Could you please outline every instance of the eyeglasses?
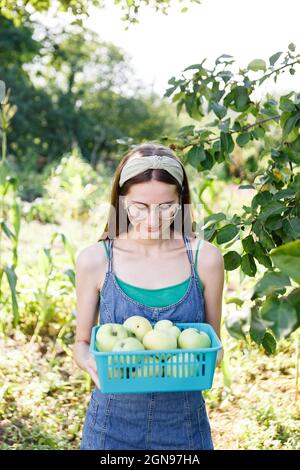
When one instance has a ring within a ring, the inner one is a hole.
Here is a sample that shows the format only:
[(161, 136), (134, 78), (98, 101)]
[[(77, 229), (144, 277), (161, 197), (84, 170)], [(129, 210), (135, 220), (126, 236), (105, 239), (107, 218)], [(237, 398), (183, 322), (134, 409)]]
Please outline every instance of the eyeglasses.
[[(133, 203), (126, 207), (127, 212), (130, 217), (135, 220), (144, 220), (148, 215), (149, 207), (139, 204)], [(158, 206), (159, 210), (159, 218), (166, 220), (170, 220), (174, 218), (180, 208), (180, 203), (174, 203), (172, 204), (165, 204)]]

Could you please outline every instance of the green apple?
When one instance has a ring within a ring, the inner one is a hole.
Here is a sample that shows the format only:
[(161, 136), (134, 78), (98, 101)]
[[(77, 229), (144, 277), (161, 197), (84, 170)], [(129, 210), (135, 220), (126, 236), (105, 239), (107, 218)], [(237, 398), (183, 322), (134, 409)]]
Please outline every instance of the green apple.
[(175, 336), (178, 341), (178, 339), (181, 333), (181, 331), (178, 327), (174, 325), (173, 327), (172, 325), (172, 327), (168, 329), (168, 333), (169, 332)]
[(154, 324), (154, 329), (161, 329), (163, 330), (171, 328), (174, 325), (172, 321), (164, 319), (165, 320), (160, 320)]
[(125, 329), (123, 325), (115, 323), (107, 323), (102, 325), (101, 325), (97, 332), (96, 337), (96, 345), (99, 351), (106, 352), (111, 352), (116, 342), (121, 339), (127, 338), (128, 336), (127, 330)]
[(144, 336), (147, 332), (152, 330), (152, 326), (149, 320), (144, 317), (138, 315), (134, 315), (128, 318), (127, 318), (123, 324), (123, 325), (129, 333), (130, 335), (134, 335), (138, 340), (142, 341)]
[(183, 330), (180, 335), (178, 339), (178, 344), (179, 348), (183, 349), (198, 348), (207, 348), (211, 347), (211, 342), (210, 338), (206, 333), (195, 328), (188, 328), (184, 330)]
[(153, 377), (154, 374), (156, 377), (163, 376), (164, 372), (164, 366), (161, 366), (161, 372), (158, 358), (154, 358), (151, 356), (148, 357), (145, 357), (145, 361), (144, 364), (136, 368), (133, 372), (133, 377), (137, 376), (139, 378), (144, 378)]
[(181, 332), (181, 331), (178, 327), (174, 325), (172, 321), (168, 320), (161, 320), (157, 322), (156, 322), (154, 326), (154, 329), (157, 329), (169, 332), (170, 333), (174, 334), (174, 336), (175, 336), (177, 340), (179, 336)]
[[(128, 337), (117, 341), (114, 346), (112, 351), (115, 352), (138, 351), (145, 350), (145, 348), (143, 344), (136, 338), (132, 337)], [(126, 358), (126, 364), (136, 364), (136, 356), (134, 355), (127, 355)], [(120, 356), (120, 363), (124, 365), (124, 356)], [(115, 361), (113, 362), (117, 363), (119, 358), (115, 357)], [(141, 358), (139, 358), (137, 362), (141, 362)]]
[(174, 335), (169, 333), (165, 330), (154, 329), (145, 334), (143, 340), (143, 344), (147, 350), (154, 350), (173, 349), (177, 349), (177, 341)]
[[(179, 377), (179, 378), (192, 376), (196, 375), (197, 377), (199, 374), (199, 362), (195, 359), (194, 355), (190, 355), (190, 358), (188, 353), (184, 353), (186, 354), (173, 355), (173, 359), (171, 356), (168, 360), (166, 364), (166, 372), (167, 376), (171, 376), (175, 378)], [(196, 370), (195, 368), (196, 365)]]

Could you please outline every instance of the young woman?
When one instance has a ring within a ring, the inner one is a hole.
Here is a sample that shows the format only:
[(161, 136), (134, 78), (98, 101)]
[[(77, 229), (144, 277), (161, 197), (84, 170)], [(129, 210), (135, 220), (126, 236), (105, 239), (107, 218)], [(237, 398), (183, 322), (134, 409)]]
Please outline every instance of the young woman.
[(223, 256), (217, 247), (201, 238), (191, 230), (193, 224), (189, 186), (186, 173), (179, 159), (170, 148), (152, 142), (139, 145), (125, 154), (117, 168), (112, 188), (110, 213), (104, 232), (98, 242), (84, 249), (79, 254), (76, 265), (77, 323), (74, 357), (79, 367), (88, 372), (95, 383), (87, 411), (80, 448), (84, 449), (177, 450), (192, 450), (213, 449), (211, 430), (202, 391), (102, 394), (98, 381), (95, 362), (89, 351), (91, 329), (97, 322), (99, 313), (99, 323), (122, 323), (131, 315), (141, 315), (153, 322), (163, 319), (168, 319), (174, 322), (203, 322), (210, 323), (220, 338), (221, 307), (224, 278)]

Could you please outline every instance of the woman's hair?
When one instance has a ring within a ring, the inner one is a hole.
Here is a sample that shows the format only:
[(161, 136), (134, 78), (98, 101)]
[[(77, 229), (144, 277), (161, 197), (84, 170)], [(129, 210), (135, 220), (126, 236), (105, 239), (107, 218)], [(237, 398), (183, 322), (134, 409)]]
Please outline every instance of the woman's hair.
[(181, 187), (178, 181), (167, 171), (163, 169), (148, 169), (125, 181), (122, 187), (119, 186), (120, 175), (123, 168), (129, 158), (134, 155), (138, 156), (159, 155), (165, 155), (175, 159), (181, 163), (180, 160), (170, 148), (155, 142), (148, 142), (138, 145), (126, 152), (117, 166), (111, 192), (110, 208), (106, 225), (102, 234), (98, 241), (105, 240), (119, 235), (125, 231), (120, 231), (120, 214), (126, 222), (126, 232), (130, 223), (124, 207), (120, 203), (120, 196), (126, 196), (132, 185), (155, 180), (176, 186), (178, 195), (181, 199), (181, 209), (177, 214), (171, 224), (170, 229), (174, 229), (176, 218), (178, 217), (182, 218), (181, 231), (190, 237), (195, 237), (195, 222), (193, 219), (193, 212), (191, 208), (191, 199), (188, 181), (184, 166), (183, 169), (183, 182)]

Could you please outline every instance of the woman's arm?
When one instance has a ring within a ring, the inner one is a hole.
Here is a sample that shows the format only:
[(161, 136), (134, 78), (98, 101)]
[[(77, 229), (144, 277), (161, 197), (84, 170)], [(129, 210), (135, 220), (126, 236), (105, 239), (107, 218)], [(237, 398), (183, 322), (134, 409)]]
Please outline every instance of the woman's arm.
[[(214, 245), (204, 240), (202, 246), (200, 249), (198, 254), (197, 267), (199, 274), (199, 276), (204, 286), (204, 294), (206, 318), (206, 322), (210, 324), (214, 329), (220, 339), (220, 334), (222, 310), (222, 302), (224, 282), (224, 261), (223, 256), (219, 249)], [(218, 354), (217, 361), (217, 365), (219, 365), (223, 356), (223, 348)]]
[(74, 349), (74, 359), (79, 367), (89, 373), (98, 388), (100, 388), (98, 378), (95, 360), (89, 351), (89, 346), (92, 327), (97, 323), (97, 314), (99, 298), (99, 292), (97, 286), (98, 278), (100, 274), (101, 264), (105, 262), (105, 256), (98, 246), (93, 246), (84, 249), (78, 256), (76, 262), (76, 286), (77, 308), (77, 319), (75, 340)]

